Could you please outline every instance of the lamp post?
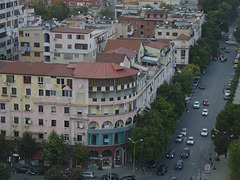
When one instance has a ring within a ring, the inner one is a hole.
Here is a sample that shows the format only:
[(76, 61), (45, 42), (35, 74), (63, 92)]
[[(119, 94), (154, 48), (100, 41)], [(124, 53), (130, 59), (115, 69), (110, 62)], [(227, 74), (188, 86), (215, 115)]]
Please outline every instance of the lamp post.
[(189, 163), (194, 166), (194, 169), (195, 167), (198, 172), (198, 180), (200, 180), (200, 169), (196, 167), (196, 165), (192, 162), (193, 163)]
[(143, 139), (137, 140), (139, 141), (134, 141), (130, 138), (128, 139), (134, 144), (133, 155), (133, 175), (134, 177), (135, 163), (135, 146), (137, 142), (139, 142), (143, 141)]

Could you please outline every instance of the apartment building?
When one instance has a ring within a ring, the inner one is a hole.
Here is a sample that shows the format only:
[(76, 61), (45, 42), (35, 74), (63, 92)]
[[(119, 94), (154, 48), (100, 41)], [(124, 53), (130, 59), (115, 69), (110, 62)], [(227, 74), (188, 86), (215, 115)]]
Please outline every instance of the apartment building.
[(7, 1), (1, 1), (0, 4), (0, 35), (1, 33), (0, 40), (0, 60), (9, 60), (14, 61), (19, 59), (18, 35), (18, 28), (22, 27), (24, 22), (22, 7), (22, 5), (20, 5), (18, 0), (11, 0)]
[[(83, 6), (96, 8), (105, 7), (105, 5), (106, 1), (104, 0), (79, 0), (75, 1), (71, 0), (64, 0), (64, 4), (65, 2), (67, 6), (73, 8), (75, 8)], [(51, 0), (51, 5), (58, 1), (60, 0)]]

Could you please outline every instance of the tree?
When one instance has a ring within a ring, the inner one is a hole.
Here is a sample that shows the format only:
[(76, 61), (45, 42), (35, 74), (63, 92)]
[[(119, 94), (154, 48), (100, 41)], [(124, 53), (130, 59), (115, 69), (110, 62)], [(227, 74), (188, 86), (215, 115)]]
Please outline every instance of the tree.
[(10, 173), (7, 167), (0, 163), (0, 179), (2, 180), (6, 180), (10, 179), (11, 174)]
[(56, 166), (60, 164), (64, 158), (65, 157), (68, 146), (64, 143), (64, 137), (63, 135), (59, 135), (54, 131), (53, 131), (49, 134), (48, 139), (48, 141), (44, 140), (43, 141), (43, 158), (51, 165)]
[(175, 83), (179, 83), (181, 86), (182, 93), (183, 92), (186, 94), (191, 94), (191, 88), (193, 80), (193, 76), (192, 72), (186, 71), (182, 72), (177, 72), (173, 77), (172, 82)]
[(99, 14), (103, 16), (103, 17), (106, 16), (104, 17), (109, 18), (111, 14), (109, 8), (102, 8), (99, 12)]
[(159, 8), (161, 8), (165, 7), (166, 9), (173, 10), (174, 9), (173, 5), (167, 4), (164, 2), (162, 2), (159, 6)]
[(240, 176), (240, 170), (239, 172), (240, 166), (240, 150), (239, 152), (240, 146), (240, 139), (239, 139), (235, 142), (231, 143), (228, 149), (229, 154), (228, 155), (228, 167), (230, 168), (230, 172), (229, 177), (230, 175), (230, 180), (238, 180)]
[(33, 0), (35, 1), (31, 1), (30, 3), (35, 5), (34, 7), (34, 11), (36, 15), (41, 15), (42, 19), (47, 20), (49, 19), (47, 12), (46, 4), (45, 1), (39, 0)]
[(90, 149), (86, 146), (84, 146), (80, 145), (73, 149), (73, 156), (77, 163), (78, 162), (80, 165), (87, 164), (87, 162), (88, 162), (91, 155), (91, 153)]
[(44, 175), (44, 180), (65, 180), (65, 179), (62, 173), (57, 171), (56, 168), (51, 168), (51, 169), (47, 171)]
[(18, 144), (19, 149), (18, 150), (21, 157), (25, 157), (24, 158), (25, 165), (27, 163), (29, 159), (33, 159), (32, 158), (38, 150), (37, 143), (36, 144), (36, 139), (33, 138), (31, 133), (27, 132), (24, 132), (23, 137), (24, 138), (21, 138)]
[(74, 8), (71, 13), (73, 15), (78, 15), (79, 13), (79, 12), (83, 14), (86, 14), (88, 12), (88, 8), (85, 6), (80, 6), (82, 7)]
[(84, 180), (82, 169), (75, 169), (72, 171), (71, 180)]
[(7, 156), (8, 153), (10, 148), (10, 141), (6, 140), (5, 135), (1, 134), (0, 135), (0, 142), (1, 146), (0, 151), (0, 161), (1, 161), (3, 157)]
[(148, 8), (153, 9), (153, 7), (149, 4), (145, 4), (147, 5), (143, 6), (143, 8)]
[(70, 11), (68, 6), (62, 1), (58, 1), (56, 2), (52, 5), (47, 8), (48, 15), (50, 19), (55, 18), (56, 18), (61, 21), (68, 17)]

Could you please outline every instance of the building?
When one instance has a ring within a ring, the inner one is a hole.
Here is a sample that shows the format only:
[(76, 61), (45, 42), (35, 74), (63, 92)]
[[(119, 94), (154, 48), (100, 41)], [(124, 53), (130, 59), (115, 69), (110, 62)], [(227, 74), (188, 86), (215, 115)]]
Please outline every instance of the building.
[(34, 4), (30, 4), (26, 2), (24, 2), (22, 3), (23, 7), (24, 21), (24, 26), (38, 26), (42, 24), (42, 20), (40, 15), (35, 15), (34, 8), (35, 5)]
[(23, 26), (24, 20), (23, 16), (22, 5), (20, 5), (18, 0), (10, 0), (8, 1), (1, 1), (0, 4), (0, 31), (1, 35), (0, 40), (0, 60), (9, 60), (14, 61), (19, 59), (18, 35), (18, 28), (20, 28)]
[[(65, 2), (67, 6), (72, 8), (76, 8), (79, 7), (84, 6), (92, 8), (96, 8), (105, 7), (105, 5), (106, 1), (104, 0), (79, 0), (75, 1), (69, 0), (64, 0), (64, 4)], [(51, 0), (51, 5), (58, 1), (60, 0)]]

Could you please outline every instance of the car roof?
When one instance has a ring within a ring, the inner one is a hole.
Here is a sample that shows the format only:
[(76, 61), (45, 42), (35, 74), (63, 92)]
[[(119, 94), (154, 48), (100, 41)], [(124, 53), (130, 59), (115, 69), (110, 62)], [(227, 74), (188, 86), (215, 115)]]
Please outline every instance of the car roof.
[(202, 130), (207, 130), (207, 128), (203, 128)]
[(189, 139), (193, 139), (195, 137), (188, 137)]
[(207, 111), (209, 109), (203, 109), (203, 111)]

